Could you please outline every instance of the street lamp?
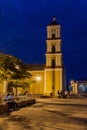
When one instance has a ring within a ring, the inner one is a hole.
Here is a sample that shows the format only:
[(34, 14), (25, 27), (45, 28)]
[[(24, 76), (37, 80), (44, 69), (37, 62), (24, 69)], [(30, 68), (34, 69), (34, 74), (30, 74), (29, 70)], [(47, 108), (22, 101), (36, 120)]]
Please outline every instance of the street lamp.
[(38, 75), (36, 78), (38, 85), (38, 95), (39, 93), (39, 82), (41, 79), (40, 75), (39, 77)]
[(19, 69), (19, 65), (16, 65), (15, 68), (18, 69)]

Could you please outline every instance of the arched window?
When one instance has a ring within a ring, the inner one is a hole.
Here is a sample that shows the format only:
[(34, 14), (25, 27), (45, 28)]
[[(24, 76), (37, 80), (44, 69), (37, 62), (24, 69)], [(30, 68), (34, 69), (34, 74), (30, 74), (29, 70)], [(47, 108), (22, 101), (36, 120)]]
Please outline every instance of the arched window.
[(52, 39), (55, 39), (55, 34), (52, 34)]
[(85, 93), (87, 93), (87, 84), (85, 87)]
[(52, 62), (52, 68), (55, 68), (55, 59), (53, 59)]
[(55, 46), (53, 44), (52, 49), (52, 53), (55, 53)]
[(81, 93), (85, 92), (85, 86), (82, 84), (80, 84), (78, 89), (79, 93)]

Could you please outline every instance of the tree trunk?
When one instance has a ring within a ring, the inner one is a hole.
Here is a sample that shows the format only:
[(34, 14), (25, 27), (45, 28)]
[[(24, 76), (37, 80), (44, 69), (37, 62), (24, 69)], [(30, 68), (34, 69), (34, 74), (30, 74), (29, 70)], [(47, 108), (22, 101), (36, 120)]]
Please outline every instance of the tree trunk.
[(3, 94), (6, 94), (7, 93), (8, 85), (8, 81), (6, 80), (4, 80), (4, 83)]
[(16, 92), (15, 90), (16, 93), (15, 94), (17, 97), (17, 87), (15, 87)]

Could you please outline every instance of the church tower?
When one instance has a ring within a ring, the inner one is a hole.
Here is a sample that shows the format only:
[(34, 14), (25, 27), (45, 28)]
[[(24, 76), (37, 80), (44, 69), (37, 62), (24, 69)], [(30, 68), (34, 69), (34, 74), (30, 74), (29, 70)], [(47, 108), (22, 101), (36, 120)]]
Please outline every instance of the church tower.
[(57, 95), (57, 91), (59, 90), (60, 92), (63, 88), (62, 89), (63, 85), (63, 72), (62, 57), (61, 42), (61, 29), (60, 25), (56, 22), (56, 17), (53, 17), (52, 23), (47, 26), (47, 32), (46, 47), (46, 58), (45, 73), (44, 88), (44, 94), (48, 95), (53, 94), (54, 96)]

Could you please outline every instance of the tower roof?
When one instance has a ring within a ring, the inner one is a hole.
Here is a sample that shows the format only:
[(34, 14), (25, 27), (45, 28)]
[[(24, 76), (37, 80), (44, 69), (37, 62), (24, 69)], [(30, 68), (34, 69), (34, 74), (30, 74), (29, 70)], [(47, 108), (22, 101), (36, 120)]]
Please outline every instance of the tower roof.
[(47, 26), (50, 26), (53, 25), (51, 26), (55, 25), (59, 25), (56, 20), (56, 19), (55, 15), (52, 20), (52, 22)]

